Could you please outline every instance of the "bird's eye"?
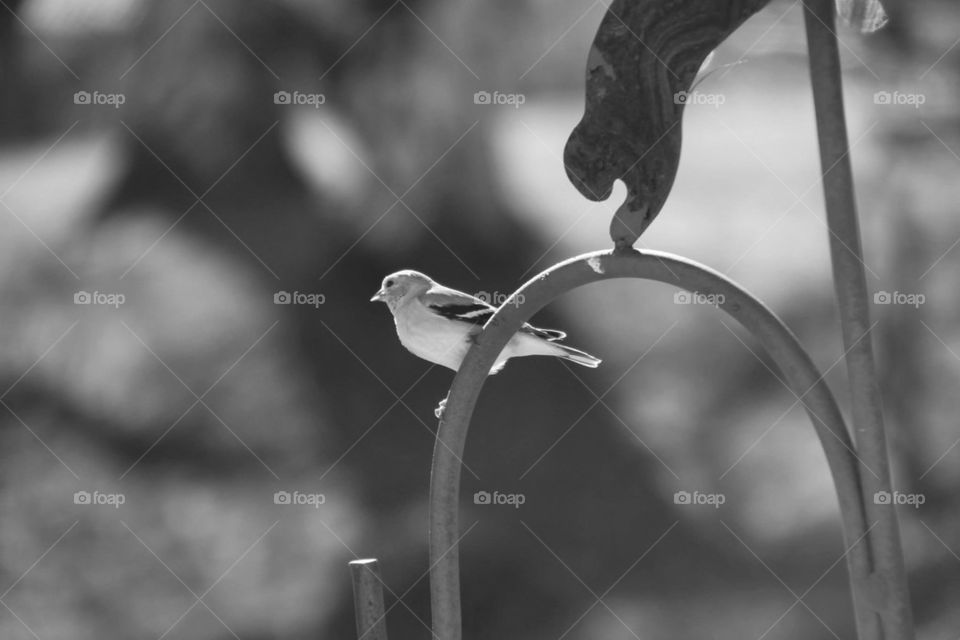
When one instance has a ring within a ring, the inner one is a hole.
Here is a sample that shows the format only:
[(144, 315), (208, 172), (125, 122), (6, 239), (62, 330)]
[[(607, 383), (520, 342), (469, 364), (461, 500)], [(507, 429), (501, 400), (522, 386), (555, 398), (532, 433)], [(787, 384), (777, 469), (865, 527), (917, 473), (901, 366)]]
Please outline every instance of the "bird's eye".
[(386, 288), (392, 288), (395, 283), (395, 281), (391, 279), (389, 280), (387, 280), (385, 284)]

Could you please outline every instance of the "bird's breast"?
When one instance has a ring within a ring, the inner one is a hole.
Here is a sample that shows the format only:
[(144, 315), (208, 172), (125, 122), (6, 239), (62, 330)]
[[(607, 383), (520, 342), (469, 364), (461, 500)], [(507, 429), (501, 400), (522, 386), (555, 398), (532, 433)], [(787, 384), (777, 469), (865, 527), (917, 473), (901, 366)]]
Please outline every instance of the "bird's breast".
[(404, 347), (414, 354), (436, 364), (457, 370), (469, 346), (468, 338), (472, 327), (463, 323), (452, 321), (435, 314), (415, 300), (394, 317), (399, 339)]

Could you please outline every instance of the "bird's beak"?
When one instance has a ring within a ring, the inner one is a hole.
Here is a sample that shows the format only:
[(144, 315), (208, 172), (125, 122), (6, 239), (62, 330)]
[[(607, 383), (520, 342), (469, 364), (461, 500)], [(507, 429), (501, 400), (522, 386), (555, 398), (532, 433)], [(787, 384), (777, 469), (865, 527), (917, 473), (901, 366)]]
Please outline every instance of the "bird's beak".
[(385, 300), (384, 299), (386, 296), (386, 292), (384, 289), (380, 289), (370, 300), (372, 302)]

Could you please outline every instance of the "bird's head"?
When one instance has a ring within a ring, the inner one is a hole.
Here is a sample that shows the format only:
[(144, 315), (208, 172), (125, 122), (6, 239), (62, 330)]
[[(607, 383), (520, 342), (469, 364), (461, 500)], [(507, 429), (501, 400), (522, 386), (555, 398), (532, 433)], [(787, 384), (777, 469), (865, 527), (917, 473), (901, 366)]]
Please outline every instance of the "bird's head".
[(372, 297), (370, 301), (384, 301), (393, 312), (404, 300), (424, 292), (434, 284), (429, 277), (419, 272), (411, 270), (403, 270), (394, 273), (384, 278), (380, 290)]

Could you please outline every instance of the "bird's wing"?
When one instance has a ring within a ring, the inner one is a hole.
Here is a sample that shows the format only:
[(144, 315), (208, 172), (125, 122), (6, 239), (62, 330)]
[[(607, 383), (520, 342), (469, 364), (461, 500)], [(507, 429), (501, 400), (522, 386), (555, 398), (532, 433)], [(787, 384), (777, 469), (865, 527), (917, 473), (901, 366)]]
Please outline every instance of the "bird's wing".
[(556, 342), (566, 338), (566, 333), (558, 330), (538, 328), (533, 326), (528, 323), (525, 323), (520, 332), (528, 333), (551, 342)]
[[(495, 307), (474, 296), (452, 289), (435, 284), (422, 296), (422, 300), (426, 306), (438, 314), (449, 319), (458, 320), (482, 326), (489, 320), (496, 311)], [(567, 336), (564, 332), (557, 330), (537, 328), (526, 322), (520, 331), (553, 342), (561, 340)]]
[(422, 295), (422, 302), (435, 313), (451, 320), (458, 320), (482, 326), (492, 317), (496, 310), (493, 306), (474, 296), (438, 285), (434, 285)]

